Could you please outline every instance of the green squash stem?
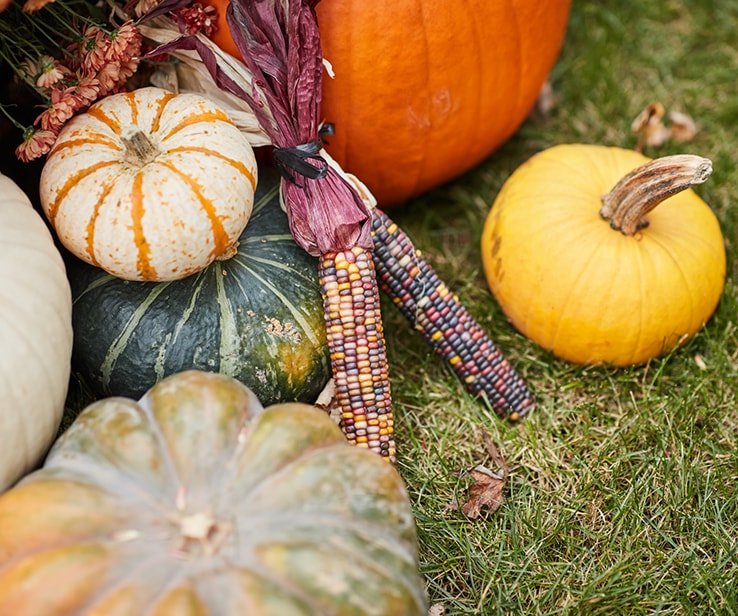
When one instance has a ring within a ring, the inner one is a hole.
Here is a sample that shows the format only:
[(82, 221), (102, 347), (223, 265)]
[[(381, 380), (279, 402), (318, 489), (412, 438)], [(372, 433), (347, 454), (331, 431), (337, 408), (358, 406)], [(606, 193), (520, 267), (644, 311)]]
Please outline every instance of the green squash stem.
[(599, 212), (601, 217), (609, 221), (611, 227), (628, 236), (633, 236), (639, 230), (648, 225), (647, 214), (668, 197), (706, 181), (712, 173), (712, 163), (709, 159), (694, 155), (684, 154), (661, 157), (647, 162), (625, 175), (608, 193), (602, 196), (602, 207)]

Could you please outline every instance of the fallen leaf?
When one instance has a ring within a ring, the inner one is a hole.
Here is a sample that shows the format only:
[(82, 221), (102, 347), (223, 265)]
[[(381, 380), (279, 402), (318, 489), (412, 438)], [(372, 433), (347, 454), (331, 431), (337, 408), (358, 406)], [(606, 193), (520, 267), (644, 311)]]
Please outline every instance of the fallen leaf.
[(490, 514), (497, 510), (504, 500), (502, 493), (505, 483), (505, 478), (481, 465), (478, 465), (469, 471), (475, 482), (469, 487), (469, 498), (461, 507), (463, 513), (468, 517), (472, 519), (478, 518), (483, 507), (487, 507)]
[[(509, 474), (509, 469), (498, 447), (489, 436), (485, 435), (485, 447), (496, 468), (493, 470), (481, 464), (465, 471), (474, 480), (469, 488), (467, 501), (460, 506), (462, 511), (469, 519), (475, 519), (480, 516), (483, 508), (489, 513), (494, 513), (504, 501), (503, 491)], [(454, 500), (449, 504), (448, 508), (456, 511), (460, 505)]]
[(686, 114), (678, 112), (672, 111), (668, 115), (671, 138), (678, 142), (687, 142), (693, 140), (697, 132), (697, 128), (693, 119)]
[(657, 102), (649, 104), (635, 119), (631, 125), (631, 131), (638, 139), (635, 149), (640, 152), (644, 146), (658, 147), (667, 141), (670, 136), (670, 131), (663, 123), (663, 118), (665, 114), (665, 110), (662, 104)]
[[(645, 147), (659, 147), (670, 139), (682, 143), (690, 141), (695, 137), (697, 130), (694, 120), (686, 114), (680, 112), (672, 111), (667, 114), (665, 108), (661, 103), (656, 102), (648, 105), (634, 120), (631, 125), (631, 131), (638, 139), (635, 149), (640, 152)], [(664, 124), (664, 118), (668, 120), (668, 124)]]

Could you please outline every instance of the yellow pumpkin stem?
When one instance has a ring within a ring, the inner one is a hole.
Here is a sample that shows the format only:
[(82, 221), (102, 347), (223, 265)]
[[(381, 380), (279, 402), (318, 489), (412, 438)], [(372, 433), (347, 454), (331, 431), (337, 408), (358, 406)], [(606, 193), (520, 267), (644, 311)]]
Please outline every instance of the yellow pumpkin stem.
[(632, 236), (640, 229), (648, 225), (646, 214), (670, 196), (706, 181), (712, 173), (712, 163), (709, 159), (694, 155), (685, 154), (661, 157), (650, 161), (638, 167), (626, 175), (606, 194), (602, 198), (603, 205), (599, 214), (609, 222), (612, 228), (621, 231), (624, 235)]
[(138, 126), (132, 125), (127, 127), (122, 130), (120, 136), (125, 148), (125, 161), (133, 165), (139, 166), (143, 166), (153, 161), (160, 152), (159, 148), (152, 141)]

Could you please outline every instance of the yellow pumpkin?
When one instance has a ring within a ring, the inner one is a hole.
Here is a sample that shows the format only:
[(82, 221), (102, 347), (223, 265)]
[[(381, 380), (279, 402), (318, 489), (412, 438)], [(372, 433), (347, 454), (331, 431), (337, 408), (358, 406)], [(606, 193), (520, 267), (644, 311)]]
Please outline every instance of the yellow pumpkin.
[(45, 213), (63, 245), (77, 257), (116, 276), (130, 280), (162, 281), (180, 279), (202, 269), (217, 259), (230, 256), (250, 216), (257, 176), (255, 156), (246, 138), (219, 108), (199, 94), (175, 94), (152, 87), (108, 96), (66, 123), (45, 162), (40, 181), (40, 199)]
[(0, 320), (0, 493), (37, 465), (46, 452), (57, 432), (62, 416), (69, 381), (72, 346), (72, 307), (70, 287), (62, 259), (40, 214), (34, 210), (29, 199), (10, 178), (0, 175)]
[(708, 159), (690, 156), (666, 157), (652, 161), (634, 150), (594, 145), (567, 144), (552, 147), (532, 157), (507, 179), (490, 210), (483, 232), (482, 251), (486, 279), (501, 308), (520, 332), (562, 359), (583, 364), (637, 365), (674, 349), (698, 331), (714, 312), (724, 287), (726, 262), (724, 242), (718, 220), (707, 204), (690, 188), (708, 178), (713, 166)]

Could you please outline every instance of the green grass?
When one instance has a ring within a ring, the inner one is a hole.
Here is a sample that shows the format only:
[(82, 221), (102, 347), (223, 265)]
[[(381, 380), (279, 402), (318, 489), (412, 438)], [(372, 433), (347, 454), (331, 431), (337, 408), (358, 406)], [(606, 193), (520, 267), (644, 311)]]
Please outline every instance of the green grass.
[[(432, 603), (442, 603), (450, 614), (738, 614), (738, 255), (738, 206), (733, 202), (738, 176), (738, 90), (738, 4), (730, 0), (596, 3), (575, 0), (564, 47), (550, 78), (559, 103), (546, 121), (530, 119), (506, 145), (464, 177), (390, 212), (525, 377), (537, 399), (537, 409), (519, 426), (508, 426), (465, 393), (452, 374), (386, 301), (384, 314), (391, 366), (401, 471), (411, 493), (420, 539), (421, 564)], [(721, 223), (728, 252), (728, 281), (718, 309), (705, 328), (683, 348), (648, 365), (626, 369), (578, 367), (556, 359), (513, 330), (486, 287), (478, 242), (487, 213), (503, 182), (516, 167), (539, 149), (560, 143), (581, 142), (633, 147), (630, 122), (653, 100), (694, 117), (700, 130), (692, 143), (645, 150), (651, 156), (689, 151), (713, 159), (714, 174), (698, 192), (711, 204)], [(511, 468), (504, 503), (496, 512), (473, 521), (446, 507), (453, 499), (463, 500), (469, 482), (457, 471), (490, 461), (484, 445), (485, 434), (498, 443)], [(698, 353), (706, 362), (703, 370), (694, 359)]]
[[(526, 379), (537, 399), (537, 409), (519, 426), (504, 424), (490, 410), (467, 395), (449, 368), (436, 357), (385, 297), (384, 314), (396, 415), (400, 471), (407, 484), (417, 520), (421, 562), (431, 602), (443, 604), (449, 614), (738, 614), (738, 254), (738, 208), (734, 202), (738, 155), (738, 4), (734, 0), (586, 2), (575, 0), (564, 47), (550, 78), (559, 101), (548, 120), (529, 120), (509, 142), (466, 176), (390, 212)], [(578, 367), (556, 359), (513, 330), (489, 291), (483, 275), (479, 242), (486, 215), (503, 182), (517, 166), (540, 149), (560, 143), (581, 142), (633, 147), (630, 122), (653, 100), (694, 117), (701, 130), (688, 147), (671, 143), (646, 153), (653, 156), (688, 151), (712, 158), (716, 170), (699, 192), (719, 216), (728, 249), (728, 279), (722, 300), (708, 325), (682, 349), (644, 366), (626, 369)], [(511, 469), (502, 507), (473, 521), (447, 507), (455, 499), (463, 502), (469, 482), (460, 470), (490, 462), (484, 443), (487, 435), (498, 444)], [(83, 383), (72, 380), (70, 408), (80, 408), (88, 394)], [(704, 370), (693, 358), (704, 358)]]

